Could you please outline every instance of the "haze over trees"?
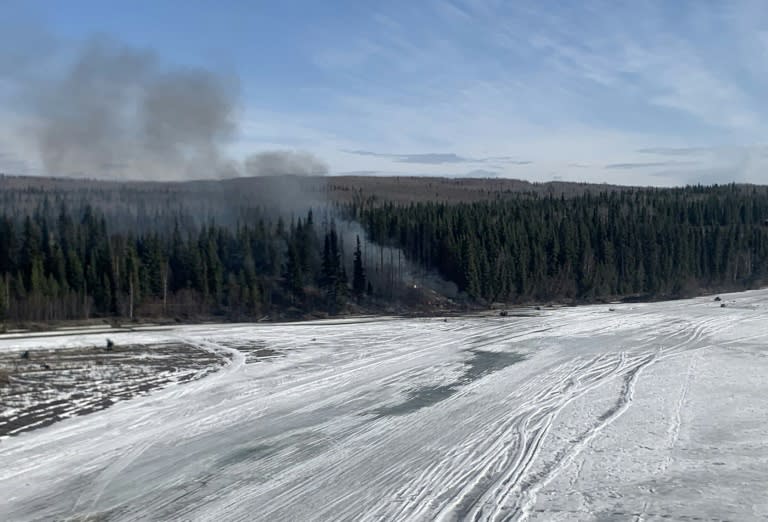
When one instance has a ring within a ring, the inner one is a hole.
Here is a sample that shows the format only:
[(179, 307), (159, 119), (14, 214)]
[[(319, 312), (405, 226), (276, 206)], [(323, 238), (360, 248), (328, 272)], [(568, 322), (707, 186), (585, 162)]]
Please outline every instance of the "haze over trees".
[(768, 195), (763, 188), (735, 186), (579, 191), (567, 196), (528, 191), (466, 202), (387, 203), (369, 193), (311, 210), (277, 212), (243, 198), (223, 209), (221, 201), (206, 208), (203, 220), (196, 212), (197, 197), (169, 196), (134, 205), (148, 189), (122, 185), (115, 206), (109, 207), (110, 192), (80, 190), (75, 197), (58, 189), (4, 191), (0, 216), (0, 320), (13, 322), (82, 319), (96, 317), (192, 319), (206, 317), (240, 320), (300, 316), (315, 312), (335, 314), (354, 309), (379, 310), (403, 301), (403, 290), (413, 286), (404, 264), (438, 275), (458, 287), (457, 305), (484, 306), (493, 302), (524, 303), (552, 301), (585, 302), (634, 296), (650, 298), (689, 296), (709, 290), (740, 289), (762, 285), (768, 276)]
[(63, 206), (55, 216), (41, 209), (32, 215), (17, 219), (7, 215), (0, 218), (0, 317), (17, 321), (30, 320), (80, 319), (96, 316), (133, 318), (138, 316), (161, 317), (225, 316), (231, 319), (260, 317), (269, 310), (296, 307), (337, 312), (346, 303), (347, 283), (339, 242), (334, 223), (327, 224), (323, 233), (316, 230), (311, 213), (286, 225), (279, 217), (275, 222), (259, 218), (252, 223), (228, 227), (211, 224), (184, 232), (178, 223), (168, 232), (158, 231), (139, 234), (110, 233), (105, 217), (86, 206), (82, 212), (74, 215)]

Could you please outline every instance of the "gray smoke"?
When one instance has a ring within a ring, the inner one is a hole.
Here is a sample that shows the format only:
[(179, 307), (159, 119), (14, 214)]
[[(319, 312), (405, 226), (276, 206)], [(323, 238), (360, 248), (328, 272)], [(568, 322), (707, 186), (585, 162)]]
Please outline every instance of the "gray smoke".
[(33, 129), (41, 159), (47, 172), (53, 175), (157, 179), (176, 179), (194, 177), (216, 177), (221, 163), (220, 148), (233, 136), (236, 129), (235, 117), (236, 83), (223, 77), (201, 69), (164, 68), (154, 53), (132, 49), (104, 39), (94, 39), (87, 43), (74, 61), (62, 74), (26, 91), (36, 122)]
[(312, 183), (305, 183), (307, 176), (321, 176), (327, 174), (328, 169), (327, 165), (314, 156), (306, 152), (273, 150), (250, 155), (244, 162), (244, 175), (251, 177), (261, 177), (259, 186), (262, 199), (269, 202), (269, 207), (287, 215), (293, 214), (304, 215), (310, 207), (324, 206), (326, 194), (312, 190)]
[(403, 297), (403, 292), (409, 289), (428, 289), (451, 299), (457, 298), (459, 294), (456, 284), (443, 278), (433, 270), (422, 267), (408, 260), (402, 250), (398, 248), (374, 243), (368, 239), (368, 235), (359, 223), (342, 219), (336, 219), (336, 227), (344, 252), (344, 260), (348, 274), (353, 274), (352, 257), (358, 237), (361, 242), (362, 260), (366, 270), (367, 278), (380, 293), (394, 297)]
[[(41, 39), (46, 45), (35, 44), (34, 39), (19, 37), (8, 47), (19, 51), (0, 53), (0, 86), (9, 86), (16, 91), (14, 104), (23, 114), (24, 128), (15, 129), (37, 153), (43, 171), (49, 175), (120, 179), (175, 180), (248, 176), (323, 175), (329, 170), (323, 162), (306, 152), (276, 150), (251, 155), (244, 163), (228, 157), (225, 149), (237, 137), (239, 129), (239, 85), (235, 77), (200, 68), (170, 66), (156, 52), (132, 48), (104, 37), (88, 40), (73, 53), (57, 45), (53, 38)], [(0, 45), (8, 38), (0, 36)]]
[(279, 176), (283, 175), (310, 176), (327, 175), (329, 166), (311, 154), (299, 151), (266, 151), (249, 156), (245, 162), (245, 173), (249, 176)]

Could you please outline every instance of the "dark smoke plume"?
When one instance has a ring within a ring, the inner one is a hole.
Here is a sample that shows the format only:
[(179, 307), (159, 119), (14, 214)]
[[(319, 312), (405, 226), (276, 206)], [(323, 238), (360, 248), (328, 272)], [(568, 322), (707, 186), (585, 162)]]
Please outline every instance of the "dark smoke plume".
[(235, 82), (201, 69), (183, 69), (163, 67), (154, 53), (128, 48), (104, 39), (95, 39), (86, 44), (74, 62), (59, 75), (26, 93), (36, 120), (33, 130), (45, 170), (52, 175), (158, 179), (175, 179), (195, 177), (216, 177), (222, 160), (220, 149), (234, 134), (236, 129), (235, 104), (237, 89)]
[[(228, 157), (225, 149), (238, 135), (240, 114), (238, 81), (235, 77), (199, 68), (169, 66), (153, 51), (135, 49), (105, 37), (93, 38), (77, 48), (72, 59), (64, 60), (64, 56), (72, 55), (52, 38), (27, 38), (15, 33), (12, 51), (0, 56), (0, 87), (4, 83), (16, 91), (15, 106), (23, 112), (24, 128), (16, 130), (37, 153), (43, 170), (47, 175), (119, 179), (177, 180), (247, 176), (325, 175), (328, 167), (309, 153), (294, 151), (270, 151), (251, 155), (243, 163)], [(7, 38), (0, 36), (1, 45)]]

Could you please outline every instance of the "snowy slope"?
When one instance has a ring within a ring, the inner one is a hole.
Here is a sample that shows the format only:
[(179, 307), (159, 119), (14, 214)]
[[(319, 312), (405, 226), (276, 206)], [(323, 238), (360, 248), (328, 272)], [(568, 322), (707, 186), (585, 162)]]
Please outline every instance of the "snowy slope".
[[(0, 520), (81, 519), (90, 515), (119, 520), (175, 519), (194, 520), (607, 520), (704, 520), (717, 519), (750, 520), (768, 516), (768, 357), (768, 290), (725, 296), (726, 309), (708, 298), (662, 303), (583, 307), (542, 311), (539, 316), (323, 322), (283, 325), (181, 327), (165, 331), (120, 334), (119, 343), (183, 342), (233, 355), (229, 365), (203, 379), (168, 388), (0, 442)], [(0, 349), (66, 346), (95, 342), (87, 335), (29, 340), (0, 340)]]

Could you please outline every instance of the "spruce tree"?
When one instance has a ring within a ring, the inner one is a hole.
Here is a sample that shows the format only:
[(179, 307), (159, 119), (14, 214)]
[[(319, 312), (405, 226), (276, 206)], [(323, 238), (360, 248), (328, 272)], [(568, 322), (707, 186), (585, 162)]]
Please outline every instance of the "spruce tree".
[(366, 290), (366, 277), (362, 257), (361, 245), (359, 235), (356, 238), (356, 247), (354, 252), (353, 269), (353, 292), (358, 297), (362, 296)]

